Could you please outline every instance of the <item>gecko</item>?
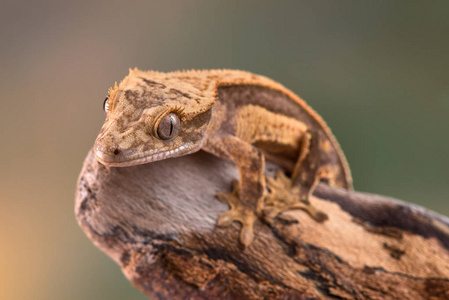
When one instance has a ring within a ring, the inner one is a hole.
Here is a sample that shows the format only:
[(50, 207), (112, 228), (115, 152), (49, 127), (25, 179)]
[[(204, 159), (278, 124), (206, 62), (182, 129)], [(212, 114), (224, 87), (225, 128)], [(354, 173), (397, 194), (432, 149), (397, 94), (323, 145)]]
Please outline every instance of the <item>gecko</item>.
[[(219, 192), (216, 197), (230, 205), (230, 209), (219, 216), (217, 226), (228, 226), (234, 222), (240, 223), (239, 240), (244, 247), (248, 247), (254, 239), (254, 224), (257, 219), (268, 220), (287, 210), (302, 208), (320, 223), (328, 217), (309, 203), (309, 196), (318, 182), (323, 181), (333, 186), (352, 190), (352, 180), (347, 161), (333, 134), (321, 117), (297, 95), (279, 83), (266, 77), (244, 71), (232, 70), (196, 70), (168, 72), (142, 71), (135, 68), (118, 84), (111, 88), (103, 104), (106, 119), (95, 142), (94, 153), (100, 163), (109, 167), (127, 167), (186, 155), (202, 150), (220, 158), (234, 162), (239, 172), (239, 179), (234, 181), (232, 192)], [(282, 169), (274, 179), (265, 176), (265, 160), (276, 162)], [(295, 197), (287, 201), (281, 197), (293, 193)], [(292, 191), (287, 193), (278, 190)]]

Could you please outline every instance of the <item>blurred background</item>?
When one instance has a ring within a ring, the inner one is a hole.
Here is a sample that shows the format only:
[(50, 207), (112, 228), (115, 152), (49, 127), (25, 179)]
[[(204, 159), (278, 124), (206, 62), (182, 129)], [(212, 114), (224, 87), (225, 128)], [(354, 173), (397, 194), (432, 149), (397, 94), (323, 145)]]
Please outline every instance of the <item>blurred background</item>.
[(119, 1), (22, 1), (0, 0), (0, 126), (1, 130), (0, 155), (1, 170), (0, 191), (0, 299), (147, 299), (128, 283), (117, 266), (91, 243), (78, 226), (74, 216), (74, 197), (76, 182), (85, 156), (92, 145), (104, 119), (102, 104), (109, 87), (127, 75), (129, 67), (166, 71), (195, 68), (235, 68), (262, 74), (277, 80), (298, 94), (323, 116), (340, 142), (351, 166), (356, 189), (391, 196), (421, 205), (449, 216), (449, 140), (448, 136), (449, 120), (449, 1)]

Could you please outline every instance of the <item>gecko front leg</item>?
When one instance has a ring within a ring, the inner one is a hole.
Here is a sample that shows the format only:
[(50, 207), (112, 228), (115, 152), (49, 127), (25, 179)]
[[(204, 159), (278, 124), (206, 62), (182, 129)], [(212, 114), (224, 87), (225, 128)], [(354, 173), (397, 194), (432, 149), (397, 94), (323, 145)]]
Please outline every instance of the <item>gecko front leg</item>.
[(217, 226), (228, 226), (235, 221), (241, 223), (242, 227), (240, 233), (240, 241), (246, 248), (253, 241), (254, 237), (253, 224), (260, 215), (265, 188), (265, 178), (264, 174), (265, 162), (263, 154), (256, 148), (250, 144), (234, 136), (226, 136), (222, 137), (218, 137), (208, 141), (208, 148), (220, 149), (220, 154), (215, 151), (211, 151), (221, 157), (232, 161), (237, 165), (240, 177), (240, 180), (233, 183), (233, 192), (221, 192), (216, 195), (223, 202), (229, 204), (230, 210), (222, 214), (217, 221)]

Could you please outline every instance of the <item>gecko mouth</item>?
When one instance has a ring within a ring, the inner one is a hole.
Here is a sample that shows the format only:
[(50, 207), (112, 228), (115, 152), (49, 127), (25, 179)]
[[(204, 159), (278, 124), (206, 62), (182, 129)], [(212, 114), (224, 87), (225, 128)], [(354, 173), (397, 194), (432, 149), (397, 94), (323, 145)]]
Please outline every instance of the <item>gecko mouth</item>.
[(98, 161), (104, 165), (112, 167), (123, 167), (139, 165), (161, 160), (169, 158), (172, 158), (190, 154), (199, 150), (202, 145), (196, 145), (191, 142), (190, 143), (186, 143), (177, 148), (165, 151), (159, 151), (152, 149), (144, 152), (140, 154), (134, 153), (136, 154), (127, 155), (123, 153), (113, 156), (106, 153), (100, 149), (95, 149), (95, 155)]

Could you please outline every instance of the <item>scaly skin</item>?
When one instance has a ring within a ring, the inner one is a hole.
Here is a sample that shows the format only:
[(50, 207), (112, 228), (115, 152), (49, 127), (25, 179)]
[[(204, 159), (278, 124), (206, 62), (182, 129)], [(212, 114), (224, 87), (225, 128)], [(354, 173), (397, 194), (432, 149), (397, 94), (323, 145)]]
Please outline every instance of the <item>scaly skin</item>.
[[(330, 130), (318, 114), (311, 109), (303, 100), (281, 85), (265, 77), (241, 71), (230, 70), (182, 71), (166, 73), (150, 71), (146, 72), (133, 69), (121, 83), (110, 90), (106, 107), (106, 120), (95, 143), (95, 155), (102, 164), (113, 167), (131, 166), (189, 154), (202, 149), (219, 157), (233, 161), (238, 167), (240, 180), (235, 183), (232, 193), (219, 193), (219, 199), (229, 204), (231, 209), (219, 218), (218, 225), (226, 226), (235, 221), (241, 223), (240, 241), (247, 248), (254, 238), (253, 224), (259, 217), (268, 222), (278, 214), (285, 210), (298, 208), (305, 209), (317, 220), (323, 220), (324, 216), (309, 204), (308, 197), (319, 180), (325, 180), (331, 185), (351, 189), (351, 176), (346, 160)], [(280, 163), (291, 175), (286, 182), (286, 176), (278, 176), (278, 180), (268, 179), (270, 194), (267, 195), (264, 171), (266, 157)], [(285, 200), (278, 191), (289, 187), (298, 198)]]

